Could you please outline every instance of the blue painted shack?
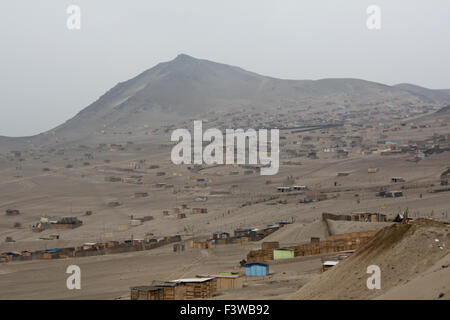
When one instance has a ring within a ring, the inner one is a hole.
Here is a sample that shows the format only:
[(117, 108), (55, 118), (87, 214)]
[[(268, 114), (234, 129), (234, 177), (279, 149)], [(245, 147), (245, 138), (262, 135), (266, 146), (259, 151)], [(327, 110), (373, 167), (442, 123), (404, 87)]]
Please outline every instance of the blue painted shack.
[(267, 276), (269, 273), (269, 267), (267, 264), (258, 262), (253, 262), (255, 263), (249, 263), (245, 265), (245, 268), (246, 276)]

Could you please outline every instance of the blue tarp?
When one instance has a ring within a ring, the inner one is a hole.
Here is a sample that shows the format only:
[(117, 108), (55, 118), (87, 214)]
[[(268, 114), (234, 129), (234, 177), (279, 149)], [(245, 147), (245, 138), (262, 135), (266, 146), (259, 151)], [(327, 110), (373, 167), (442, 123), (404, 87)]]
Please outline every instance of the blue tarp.
[(15, 256), (19, 256), (20, 254), (12, 252), (7, 252), (6, 255)]

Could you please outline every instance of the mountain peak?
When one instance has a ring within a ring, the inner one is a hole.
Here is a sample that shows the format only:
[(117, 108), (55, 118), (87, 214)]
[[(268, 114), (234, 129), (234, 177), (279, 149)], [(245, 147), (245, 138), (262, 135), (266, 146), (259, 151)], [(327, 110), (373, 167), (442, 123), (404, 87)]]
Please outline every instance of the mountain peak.
[(174, 61), (194, 61), (199, 60), (195, 58), (186, 54), (182, 53), (180, 54), (178, 54), (176, 58), (175, 57)]
[(189, 58), (193, 58), (192, 56), (182, 53), (181, 53), (177, 55), (176, 59)]
[(165, 64), (168, 66), (173, 70), (182, 70), (186, 71), (186, 68), (189, 69), (193, 67), (193, 66), (197, 66), (201, 63), (207, 61), (198, 59), (186, 54), (182, 53), (177, 55), (175, 59), (169, 61)]
[[(328, 79), (315, 81), (309, 80), (285, 80), (268, 77), (244, 70), (238, 67), (203, 59), (199, 59), (180, 52), (174, 59), (161, 63), (131, 79), (120, 83), (74, 117), (55, 129), (59, 137), (74, 139), (80, 139), (100, 130), (109, 131), (129, 130), (139, 126), (159, 125), (162, 119), (189, 117), (211, 111), (223, 111), (250, 106), (264, 110), (283, 104), (300, 104), (307, 99), (310, 103), (325, 104), (324, 99), (329, 102), (335, 97), (336, 103), (341, 103), (341, 96), (350, 95), (359, 98), (368, 96), (372, 99), (383, 99), (394, 95), (406, 103), (416, 103), (417, 99), (424, 101), (426, 95), (403, 90), (356, 79)], [(449, 94), (442, 92), (443, 99)]]

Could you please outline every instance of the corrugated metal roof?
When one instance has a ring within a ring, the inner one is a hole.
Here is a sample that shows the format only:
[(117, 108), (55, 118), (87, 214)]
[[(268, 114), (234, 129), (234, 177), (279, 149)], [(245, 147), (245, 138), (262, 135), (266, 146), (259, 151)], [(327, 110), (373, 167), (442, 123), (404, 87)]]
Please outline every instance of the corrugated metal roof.
[(171, 282), (181, 283), (192, 282), (203, 282), (208, 281), (214, 279), (210, 277), (205, 277), (203, 278), (192, 278), (178, 279), (170, 281)]
[(338, 261), (326, 261), (322, 264), (325, 266), (334, 266), (338, 264), (340, 262)]

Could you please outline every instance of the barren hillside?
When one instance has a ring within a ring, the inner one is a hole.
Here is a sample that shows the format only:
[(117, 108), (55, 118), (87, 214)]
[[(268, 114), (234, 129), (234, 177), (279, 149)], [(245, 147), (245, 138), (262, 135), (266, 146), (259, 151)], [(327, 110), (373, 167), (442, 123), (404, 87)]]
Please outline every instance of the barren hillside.
[[(446, 91), (438, 92), (415, 86), (415, 90), (402, 86), (393, 86), (357, 79), (285, 80), (261, 75), (233, 66), (195, 58), (181, 53), (173, 60), (161, 63), (131, 79), (119, 83), (90, 105), (82, 110), (75, 116), (57, 127), (32, 137), (16, 138), (0, 137), (0, 152), (15, 149), (33, 149), (44, 146), (60, 146), (68, 143), (93, 144), (110, 139), (117, 134), (127, 134), (133, 139), (147, 135), (148, 131), (163, 125), (175, 125), (177, 121), (211, 112), (221, 111), (226, 112), (245, 109), (266, 110), (281, 107), (291, 107), (295, 109), (307, 106), (319, 109), (326, 106), (353, 104), (365, 109), (382, 104), (396, 105), (425, 104), (430, 102), (430, 96), (437, 97), (434, 101), (440, 102), (448, 101)], [(422, 91), (433, 92), (428, 95), (421, 94)]]
[[(407, 291), (408, 283), (421, 282), (422, 286), (415, 286), (415, 290), (423, 290), (430, 294), (422, 297), (428, 299), (437, 299), (442, 292), (441, 297), (449, 299), (450, 287), (450, 275), (447, 263), (440, 259), (448, 259), (450, 240), (450, 230), (449, 225), (423, 219), (419, 219), (409, 224), (396, 224), (382, 230), (370, 241), (353, 255), (330, 270), (322, 274), (299, 290), (291, 298), (300, 299), (370, 299), (382, 296), (399, 299), (408, 299)], [(378, 265), (381, 270), (381, 289), (369, 290), (366, 285), (366, 280), (370, 275), (365, 272), (369, 265)], [(441, 292), (437, 296), (433, 290), (425, 290), (429, 287), (438, 288), (431, 282), (423, 281), (428, 278), (433, 277), (430, 269), (439, 270)]]

